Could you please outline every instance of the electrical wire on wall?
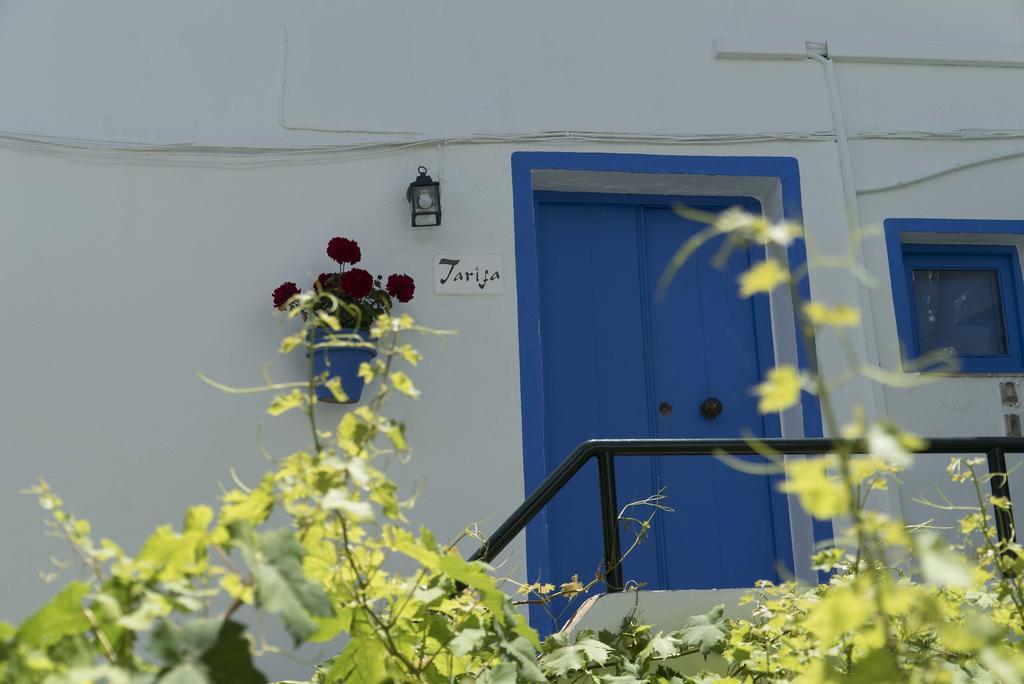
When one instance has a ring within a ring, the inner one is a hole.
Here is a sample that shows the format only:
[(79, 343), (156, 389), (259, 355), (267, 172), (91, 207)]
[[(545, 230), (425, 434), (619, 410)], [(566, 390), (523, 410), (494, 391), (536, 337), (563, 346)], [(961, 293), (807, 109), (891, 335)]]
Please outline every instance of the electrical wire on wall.
[(293, 146), (240, 146), (181, 143), (159, 144), (40, 135), (14, 132), (0, 132), (0, 145), (21, 147), (40, 151), (171, 157), (186, 157), (190, 155), (213, 156), (272, 163), (291, 160), (314, 162), (318, 160), (334, 161), (363, 159), (425, 146), (485, 144), (561, 144), (572, 143), (652, 145), (713, 144), (743, 144), (784, 141), (831, 141), (835, 139), (831, 131), (809, 132), (694, 134), (653, 134), (585, 131), (544, 131), (532, 133), (476, 134), (458, 137), (432, 137), (325, 145)]
[(862, 195), (876, 193), (903, 188), (912, 185), (956, 172), (996, 162), (1024, 157), (1024, 148), (1018, 148), (1008, 152), (982, 157), (972, 160), (957, 163), (947, 167), (923, 174), (907, 178), (888, 184), (858, 188), (857, 193)]
[[(726, 132), (707, 133), (568, 130), (550, 130), (531, 132), (474, 133), (458, 136), (434, 136), (407, 131), (320, 128), (289, 122), (286, 112), (288, 77), (288, 29), (283, 27), (283, 53), (278, 106), (278, 126), (284, 131), (303, 131), (337, 135), (378, 136), (376, 140), (331, 144), (296, 146), (245, 146), (190, 143), (148, 143), (55, 136), (18, 132), (0, 132), (0, 146), (101, 159), (106, 157), (119, 161), (134, 159), (166, 164), (207, 166), (227, 164), (266, 165), (333, 163), (363, 160), (425, 147), (436, 147), (439, 161), (445, 148), (452, 145), (496, 144), (569, 146), (606, 145), (658, 146), (709, 145), (742, 145), (783, 142), (839, 142), (835, 130)], [(846, 140), (867, 141), (877, 140), (968, 141), (1024, 139), (1024, 130), (964, 129), (947, 131), (919, 131), (913, 130), (848, 132)], [(901, 181), (892, 187), (898, 187), (966, 168), (1023, 155), (1023, 149), (954, 165), (918, 178)], [(856, 192), (881, 192), (890, 186), (878, 186)]]
[[(0, 132), (0, 146), (18, 149), (93, 157), (137, 158), (166, 163), (213, 165), (219, 161), (257, 165), (327, 163), (365, 159), (423, 147), (482, 144), (601, 145), (621, 144), (636, 146), (735, 145), (781, 142), (837, 142), (834, 131), (801, 131), (691, 134), (683, 133), (640, 133), (566, 130), (517, 133), (475, 134), (458, 137), (429, 137), (324, 145), (292, 146), (243, 146), (188, 143), (147, 143), (44, 135), (16, 132)], [(911, 131), (874, 131), (851, 133), (847, 139), (860, 141), (881, 140), (990, 140), (1024, 138), (1024, 130), (966, 130), (945, 132)], [(968, 168), (1024, 156), (1024, 147), (963, 162), (890, 185), (858, 189), (857, 193), (872, 193), (900, 187)]]
[[(460, 136), (434, 136), (398, 131), (374, 131), (351, 129), (324, 129), (292, 124), (287, 121), (285, 106), (287, 90), (287, 36), (285, 32), (285, 48), (281, 79), (278, 126), (287, 131), (307, 131), (334, 134), (387, 136), (388, 139), (332, 144), (296, 146), (245, 146), (190, 143), (149, 143), (44, 135), (21, 132), (0, 132), (0, 146), (42, 152), (67, 154), (99, 160), (105, 158), (121, 161), (132, 159), (168, 164), (207, 166), (225, 164), (266, 165), (332, 163), (362, 160), (424, 147), (436, 147), (439, 157), (449, 145), (497, 144), (566, 146), (571, 145), (682, 146), (687, 145), (742, 145), (785, 142), (839, 142), (835, 130), (724, 132), (709, 133), (566, 130), (495, 133), (470, 133)], [(851, 141), (904, 140), (937, 141), (970, 141), (1024, 139), (1024, 129), (963, 129), (944, 131), (919, 131), (913, 130), (848, 132), (847, 139)], [(904, 186), (956, 171), (1024, 155), (1024, 148), (953, 165), (916, 178), (907, 179), (892, 185), (858, 189), (857, 193), (871, 193)]]
[[(784, 142), (821, 142), (840, 143), (835, 130), (726, 132), (711, 133), (550, 130), (532, 132), (470, 133), (459, 136), (436, 136), (408, 131), (387, 131), (352, 128), (321, 128), (289, 121), (287, 111), (289, 38), (286, 26), (282, 28), (282, 53), (277, 124), (281, 130), (352, 136), (376, 136), (376, 140), (331, 144), (292, 146), (247, 146), (189, 143), (149, 143), (95, 139), (0, 131), (0, 146), (99, 159), (106, 157), (119, 161), (132, 158), (166, 164), (208, 166), (224, 164), (269, 165), (327, 163), (362, 160), (429, 146), (436, 147), (440, 163), (446, 146), (479, 144), (550, 145), (563, 148), (568, 145), (628, 145), (635, 146), (738, 145)], [(847, 132), (847, 141), (898, 140), (945, 141), (970, 141), (1024, 139), (1024, 129), (962, 129), (941, 131), (900, 130)], [(873, 193), (904, 186), (960, 170), (1024, 155), (1024, 148), (960, 163), (917, 177), (903, 180), (891, 185), (857, 189), (857, 193)], [(827, 51), (827, 43), (821, 43), (821, 50)]]

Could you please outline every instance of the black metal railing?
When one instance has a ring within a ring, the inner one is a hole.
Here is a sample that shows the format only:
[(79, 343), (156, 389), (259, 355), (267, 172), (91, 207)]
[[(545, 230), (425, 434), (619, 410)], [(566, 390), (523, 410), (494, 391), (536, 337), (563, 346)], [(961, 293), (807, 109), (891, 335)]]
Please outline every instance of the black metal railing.
[[(583, 442), (556, 468), (544, 480), (473, 555), (470, 560), (492, 561), (507, 546), (590, 459), (597, 458), (603, 546), (603, 563), (607, 591), (620, 591), (623, 586), (615, 477), (615, 459), (622, 457), (708, 457), (718, 451), (737, 456), (758, 455), (757, 446), (740, 439), (602, 439)], [(1024, 438), (1014, 437), (926, 438), (927, 447), (919, 453), (925, 455), (957, 455), (970, 454), (987, 456), (989, 474), (1004, 474), (989, 478), (992, 495), (1010, 500), (1005, 454), (1010, 453), (1024, 453)], [(777, 453), (791, 455), (817, 455), (835, 451), (837, 442), (827, 439), (801, 439), (767, 438), (758, 443)], [(995, 506), (994, 517), (999, 539), (1005, 541), (1016, 536), (1012, 512)], [(862, 454), (867, 452), (866, 443), (858, 440), (845, 443), (851, 453)]]

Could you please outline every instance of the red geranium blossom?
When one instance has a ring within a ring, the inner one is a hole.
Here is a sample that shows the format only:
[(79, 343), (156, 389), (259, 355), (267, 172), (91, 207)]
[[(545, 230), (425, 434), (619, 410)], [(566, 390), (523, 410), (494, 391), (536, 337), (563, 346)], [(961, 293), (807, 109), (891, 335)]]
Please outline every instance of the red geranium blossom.
[(318, 288), (322, 289), (326, 289), (329, 285), (329, 280), (339, 274), (333, 273), (322, 273), (316, 278), (315, 284)]
[[(301, 308), (304, 320), (325, 312), (334, 316), (343, 328), (357, 328), (366, 331), (379, 316), (392, 314), (393, 304), (413, 300), (415, 285), (413, 278), (404, 273), (393, 273), (386, 280), (380, 275), (374, 275), (364, 269), (349, 266), (361, 261), (362, 254), (357, 242), (349, 238), (335, 237), (328, 242), (326, 253), (340, 265), (315, 277), (312, 283), (312, 289), (301, 301), (291, 300), (297, 295), (301, 295), (301, 289), (293, 282), (285, 282), (273, 292), (274, 306), (282, 310)], [(322, 325), (322, 321), (315, 320), (312, 324), (316, 326)], [(344, 306), (338, 308), (338, 298)]]
[(283, 307), (288, 301), (292, 297), (300, 292), (299, 287), (293, 282), (288, 281), (282, 284), (273, 291), (273, 298), (274, 306), (279, 309)]
[(361, 257), (361, 251), (359, 245), (353, 240), (341, 237), (334, 237), (329, 241), (326, 252), (329, 257), (340, 264), (354, 264), (360, 261)]
[(404, 303), (410, 301), (413, 297), (415, 289), (414, 279), (406, 274), (391, 274), (388, 279), (386, 287), (388, 294), (394, 297), (400, 302)]
[(360, 300), (367, 296), (372, 290), (374, 282), (373, 276), (367, 270), (355, 268), (340, 275), (340, 286), (343, 291), (354, 299)]

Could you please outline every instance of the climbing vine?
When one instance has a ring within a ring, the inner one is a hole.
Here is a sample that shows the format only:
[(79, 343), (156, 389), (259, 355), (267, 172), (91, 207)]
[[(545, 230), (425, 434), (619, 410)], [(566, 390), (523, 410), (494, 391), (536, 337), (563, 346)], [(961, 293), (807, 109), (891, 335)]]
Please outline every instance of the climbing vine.
[[(817, 395), (833, 447), (827, 454), (793, 460), (759, 445), (765, 468), (784, 474), (783, 487), (816, 519), (841, 521), (838, 538), (818, 549), (812, 560), (824, 581), (761, 582), (747, 597), (743, 619), (728, 618), (722, 606), (702, 615), (679, 618), (679, 629), (661, 632), (644, 623), (643, 614), (628, 615), (619, 630), (553, 635), (541, 643), (517, 604), (583, 596), (603, 579), (545, 578), (529, 584), (501, 580), (488, 565), (464, 560), (453, 544), (408, 521), (409, 505), (384, 467), (411, 454), (404, 425), (385, 413), (388, 401), (420, 396), (409, 370), (423, 359), (410, 340), (433, 331), (387, 314), (376, 317), (369, 331), (378, 355), (358, 370), (372, 395), (329, 426), (317, 412), (317, 388), (344, 396), (343, 380), (316, 375), (310, 362), (307, 377), (240, 389), (209, 382), (228, 392), (268, 392), (270, 415), (302, 415), (309, 428), (308, 444), (279, 459), (258, 482), (238, 483), (215, 504), (187, 507), (180, 527), (159, 526), (133, 554), (114, 541), (95, 535), (88, 522), (75, 516), (46, 481), (29, 489), (46, 513), (48, 531), (64, 539), (86, 575), (71, 581), (19, 625), (0, 623), (0, 681), (22, 683), (211, 684), (266, 682), (257, 657), (270, 647), (258, 626), (245, 624), (240, 615), (279, 620), (294, 645), (309, 642), (336, 645), (335, 654), (303, 677), (317, 684), (340, 682), (765, 682), (781, 680), (812, 682), (1020, 682), (1024, 671), (1024, 553), (1016, 542), (999, 539), (991, 511), (1010, 508), (1009, 501), (987, 494), (992, 477), (980, 460), (954, 458), (947, 469), (953, 483), (970, 489), (976, 505), (961, 507), (942, 499), (928, 504), (962, 513), (957, 544), (926, 526), (912, 526), (870, 507), (870, 494), (893, 486), (922, 441), (887, 421), (868, 422), (859, 412), (841, 420), (830, 397), (840, 385), (859, 375), (887, 383), (907, 379), (862, 363), (851, 354), (847, 372), (830, 378), (812, 368), (776, 367), (753, 390), (764, 414), (788, 410), (808, 391)], [(702, 243), (724, 237), (719, 259), (751, 243), (766, 247), (766, 257), (739, 277), (739, 297), (753, 297), (789, 287), (807, 343), (835, 334), (841, 341), (861, 320), (856, 308), (840, 303), (799, 301), (800, 284), (811, 268), (845, 268), (861, 276), (849, 256), (810, 256), (807, 264), (791, 266), (774, 254), (802, 237), (801, 227), (733, 210), (714, 216), (686, 214), (709, 225), (681, 248), (663, 281), (665, 285)], [(298, 331), (284, 338), (280, 352), (313, 356), (317, 345), (356, 346), (369, 344), (364, 337), (345, 332), (331, 298), (317, 289), (288, 293), (283, 308)], [(627, 513), (642, 544), (657, 515), (670, 514), (664, 502), (669, 490), (642, 502), (652, 514)], [(327, 339), (310, 334), (313, 326), (334, 331)]]

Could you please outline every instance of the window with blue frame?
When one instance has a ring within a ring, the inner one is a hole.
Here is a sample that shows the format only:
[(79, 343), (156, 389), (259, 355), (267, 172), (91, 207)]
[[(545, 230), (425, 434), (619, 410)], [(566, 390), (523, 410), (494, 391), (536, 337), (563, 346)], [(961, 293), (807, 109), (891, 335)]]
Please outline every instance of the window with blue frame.
[(914, 359), (933, 352), (945, 353), (956, 359), (962, 372), (1024, 372), (1024, 347), (1021, 325), (1021, 272), (1017, 247), (1010, 245), (978, 245), (901, 243), (900, 252), (904, 288), (894, 288), (894, 294), (903, 301), (896, 301), (898, 326), (909, 358)]

